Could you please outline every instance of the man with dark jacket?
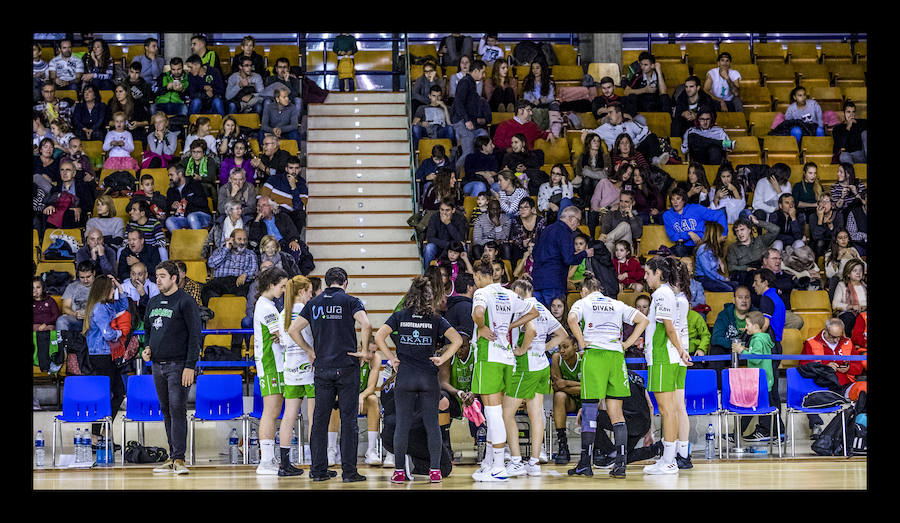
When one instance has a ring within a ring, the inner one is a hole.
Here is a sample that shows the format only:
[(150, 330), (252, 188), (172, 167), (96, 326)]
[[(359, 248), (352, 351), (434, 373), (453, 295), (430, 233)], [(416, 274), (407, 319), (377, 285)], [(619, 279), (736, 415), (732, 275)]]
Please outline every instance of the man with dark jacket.
[(225, 92), (225, 84), (221, 74), (217, 68), (204, 65), (199, 55), (194, 54), (187, 59), (186, 64), (188, 71), (188, 87), (187, 92), (190, 99), (189, 106), (189, 114), (206, 113), (217, 113), (225, 116), (224, 96)]
[(289, 90), (289, 97), (298, 107), (302, 114), (302, 84), (301, 79), (291, 74), (290, 69), (290, 63), (288, 59), (284, 57), (280, 57), (276, 61), (274, 69), (275, 74), (268, 76), (264, 76), (263, 82), (265, 87), (262, 94), (264, 100), (263, 111), (268, 104), (274, 103), (274, 89), (279, 86), (271, 87), (275, 84), (280, 84)]
[(454, 206), (451, 200), (444, 198), (439, 205), (439, 212), (432, 215), (426, 230), (427, 243), (424, 248), (424, 265), (427, 269), (431, 262), (445, 252), (449, 244), (454, 241), (465, 242), (468, 228), (465, 217), (454, 211)]
[(140, 61), (135, 61), (130, 64), (127, 77), (123, 82), (125, 87), (129, 89), (136, 105), (141, 105), (145, 111), (149, 112), (150, 105), (154, 98), (151, 85), (141, 75), (143, 66)]
[(197, 229), (208, 227), (212, 221), (206, 193), (201, 183), (193, 179), (186, 179), (184, 166), (179, 165), (173, 165), (167, 168), (171, 185), (166, 194), (166, 206), (171, 216), (165, 220), (166, 228), (170, 231), (187, 227)]
[(795, 249), (804, 246), (806, 218), (805, 214), (797, 212), (793, 195), (790, 193), (784, 193), (779, 196), (778, 203), (779, 209), (768, 215), (768, 221), (775, 224), (779, 227), (779, 231), (776, 241), (771, 245), (777, 250), (782, 251), (788, 245), (792, 245)]
[(130, 278), (131, 266), (139, 262), (145, 265), (151, 280), (155, 282), (155, 268), (160, 262), (159, 250), (154, 247), (147, 246), (142, 232), (136, 229), (132, 229), (128, 234), (127, 239), (127, 246), (120, 252), (117, 273), (119, 281), (123, 281)]
[(269, 197), (259, 196), (257, 203), (257, 215), (254, 221), (250, 222), (248, 226), (248, 234), (251, 248), (257, 249), (263, 236), (270, 234), (278, 241), (283, 251), (289, 253), (297, 262), (302, 274), (309, 274), (305, 270), (311, 271), (312, 257), (305, 243), (300, 240), (300, 235), (296, 228), (292, 219), (285, 213), (278, 211), (278, 207)]
[(463, 151), (457, 160), (457, 168), (463, 166), (466, 156), (474, 151), (474, 140), (476, 136), (488, 134), (486, 130), (478, 127), (478, 116), (481, 110), (480, 97), (477, 92), (476, 83), (484, 78), (485, 64), (482, 60), (474, 60), (470, 69), (470, 73), (461, 79), (457, 85), (456, 95), (453, 102), (450, 113), (451, 121), (458, 143)]
[(153, 472), (189, 473), (184, 463), (187, 435), (187, 396), (195, 376), (195, 370), (202, 342), (199, 308), (194, 300), (178, 287), (179, 270), (173, 261), (164, 261), (157, 267), (156, 278), (160, 293), (149, 300), (144, 319), (146, 345), (142, 353), (142, 359), (153, 362), (153, 375), (166, 430), (170, 459), (156, 468)]
[(241, 51), (232, 58), (231, 71), (235, 72), (239, 70), (241, 62), (245, 56), (250, 59), (252, 64), (252, 71), (262, 77), (266, 77), (268, 74), (264, 64), (264, 57), (255, 52), (255, 41), (254, 37), (249, 35), (242, 38), (241, 45)]
[(573, 231), (577, 229), (580, 223), (581, 211), (575, 206), (563, 208), (558, 221), (546, 227), (538, 238), (532, 253), (534, 263), (532, 272), (535, 298), (549, 308), (553, 299), (557, 297), (564, 297), (566, 293), (568, 271), (570, 266), (579, 264), (586, 256), (591, 258), (594, 254), (594, 250), (589, 248), (581, 253), (575, 254)]
[(63, 160), (60, 164), (59, 170), (60, 174), (60, 182), (50, 190), (43, 200), (45, 220), (47, 226), (55, 228), (79, 228), (85, 225), (87, 218), (87, 213), (93, 208), (94, 200), (89, 184), (75, 180), (75, 166), (70, 160)]
[(684, 88), (675, 100), (675, 117), (672, 119), (670, 136), (682, 136), (690, 127), (694, 127), (699, 115), (699, 108), (704, 107), (711, 108), (714, 112), (714, 107), (712, 100), (706, 92), (702, 90), (701, 80), (697, 76), (691, 75), (684, 82)]
[(279, 138), (271, 134), (266, 134), (260, 144), (261, 148), (259, 156), (251, 158), (251, 164), (254, 168), (256, 173), (256, 180), (263, 184), (267, 182), (269, 176), (285, 172), (287, 164), (291, 157), (290, 152), (280, 149), (279, 142)]
[[(733, 341), (737, 341), (746, 346), (749, 342), (749, 337), (746, 333), (746, 322), (747, 314), (752, 310), (757, 310), (752, 305), (750, 288), (742, 285), (736, 288), (734, 292), (734, 303), (726, 303), (723, 309), (717, 316), (711, 335), (709, 351), (709, 355), (731, 354)], [(721, 389), (721, 370), (729, 366), (730, 362), (726, 361), (711, 361), (697, 364), (701, 368), (708, 368), (716, 370), (717, 380)]]

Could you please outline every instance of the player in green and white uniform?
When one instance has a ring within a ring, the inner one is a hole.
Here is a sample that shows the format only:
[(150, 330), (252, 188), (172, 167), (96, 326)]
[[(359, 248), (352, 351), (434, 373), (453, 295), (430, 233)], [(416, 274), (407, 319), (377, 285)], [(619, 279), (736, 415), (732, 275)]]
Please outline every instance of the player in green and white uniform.
[[(259, 296), (255, 306), (253, 322), (256, 367), (264, 404), (259, 426), (259, 435), (261, 454), (260, 462), (256, 472), (263, 475), (300, 475), (291, 471), (289, 460), (282, 460), (282, 466), (289, 474), (282, 474), (274, 456), (275, 421), (281, 410), (283, 400), (284, 384), (283, 368), (284, 364), (284, 353), (280, 343), (282, 337), (288, 337), (279, 320), (280, 315), (273, 301), (282, 295), (287, 282), (287, 273), (277, 268), (272, 268), (260, 273), (258, 282)], [(290, 437), (286, 442), (290, 445)]]
[[(475, 364), (472, 383), (472, 392), (481, 395), (487, 427), (487, 440), (493, 447), (492, 452), (486, 452), (484, 461), (473, 476), (476, 481), (502, 481), (506, 479), (503, 457), (507, 437), (502, 414), (502, 401), (504, 393), (511, 380), (515, 358), (509, 337), (510, 330), (524, 325), (540, 315), (533, 305), (524, 301), (516, 294), (493, 281), (493, 267), (486, 257), (476, 270), (474, 277), (478, 289), (474, 292), (472, 317), (477, 329), (475, 339)], [(522, 314), (517, 320), (512, 321), (515, 314)]]
[(581, 408), (581, 380), (583, 365), (583, 359), (578, 351), (578, 341), (568, 336), (559, 345), (559, 351), (551, 357), (550, 376), (554, 391), (553, 408), (554, 427), (556, 428), (559, 449), (555, 459), (555, 464), (567, 464), (570, 459), (570, 452), (567, 445), (566, 426), (566, 417), (568, 412), (577, 413)]
[[(612, 477), (625, 478), (626, 460), (627, 430), (622, 409), (622, 400), (631, 395), (623, 351), (635, 343), (647, 326), (649, 320), (636, 309), (620, 301), (603, 295), (600, 291), (601, 283), (588, 271), (581, 285), (581, 298), (571, 308), (567, 320), (574, 336), (585, 351), (581, 380), (582, 416), (582, 451), (578, 465), (569, 471), (569, 475), (594, 475), (591, 469), (592, 451), (599, 401), (605, 399), (606, 409), (612, 423), (617, 454), (615, 464), (610, 473)], [(636, 326), (630, 337), (622, 343), (621, 336), (623, 322)]]
[[(506, 427), (508, 444), (510, 448), (511, 460), (506, 469), (507, 477), (524, 475), (535, 476), (541, 475), (540, 463), (540, 452), (542, 448), (544, 427), (543, 396), (550, 393), (550, 365), (545, 352), (558, 346), (561, 341), (567, 337), (566, 331), (547, 309), (532, 296), (533, 288), (528, 280), (517, 280), (510, 286), (512, 290), (538, 311), (539, 316), (526, 324), (524, 328), (513, 329), (512, 339), (517, 341), (515, 350), (516, 362), (511, 381), (507, 386), (502, 404), (504, 423)], [(532, 443), (532, 457), (523, 464), (518, 439), (518, 431), (514, 416), (524, 400), (529, 418)]]
[[(675, 396), (676, 407), (678, 412), (678, 438), (676, 442), (676, 464), (679, 469), (689, 469), (693, 468), (689, 452), (690, 424), (686, 408), (685, 393), (686, 365), (684, 361), (679, 361), (679, 366), (684, 369), (685, 379), (680, 380), (676, 385)], [(685, 348), (689, 348), (689, 338), (688, 313), (691, 309), (689, 297), (686, 293), (690, 293), (689, 285), (682, 285), (676, 296), (676, 323), (680, 345)], [(690, 274), (686, 273), (680, 281), (690, 281)], [(685, 271), (687, 270), (684, 262), (680, 262)]]
[[(314, 407), (314, 374), (309, 355), (289, 335), (281, 337), (285, 356), (284, 371), (284, 387), (285, 409), (281, 425), (280, 439), (283, 445), (288, 445), (287, 452), (289, 456), (292, 432), (301, 409), (303, 397), (307, 398), (307, 410), (310, 420)], [(289, 280), (285, 289), (285, 303), (278, 322), (283, 326), (283, 332), (287, 333), (292, 322), (298, 317), (304, 306), (312, 297), (312, 285), (309, 279), (301, 275), (297, 275)], [(308, 326), (301, 331), (302, 338), (311, 348), (313, 344), (312, 329)], [(303, 456), (309, 458), (308, 444), (310, 434), (308, 430)], [(312, 429), (309, 423), (307, 429)]]
[(684, 327), (680, 324), (682, 318), (678, 311), (677, 288), (689, 286), (689, 280), (682, 283), (682, 263), (675, 257), (655, 257), (647, 262), (645, 276), (648, 285), (653, 291), (649, 314), (650, 324), (645, 335), (645, 358), (648, 365), (649, 389), (656, 397), (663, 424), (663, 457), (654, 464), (644, 467), (644, 472), (650, 474), (677, 474), (678, 468), (675, 461), (676, 443), (679, 431), (679, 414), (675, 394), (676, 389), (684, 388), (687, 365), (691, 365), (687, 344), (682, 342), (681, 332), (686, 329), (686, 312), (684, 316)]
[[(450, 360), (445, 362), (440, 368), (438, 376), (442, 398), (447, 398), (449, 405), (446, 411), (452, 419), (463, 419), (463, 409), (473, 403), (477, 396), (471, 392), (472, 380), (475, 362), (474, 351), (468, 341), (468, 336), (463, 336), (464, 342)], [(449, 423), (441, 425), (442, 437), (449, 445)], [(474, 439), (477, 429), (473, 423), (467, 420), (470, 428), (470, 434)]]

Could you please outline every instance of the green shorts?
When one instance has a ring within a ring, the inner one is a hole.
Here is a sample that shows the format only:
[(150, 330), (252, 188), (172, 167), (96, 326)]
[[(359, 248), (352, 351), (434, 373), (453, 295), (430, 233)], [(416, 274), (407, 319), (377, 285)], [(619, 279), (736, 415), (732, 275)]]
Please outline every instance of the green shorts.
[(650, 383), (648, 389), (651, 392), (671, 392), (677, 389), (684, 389), (685, 385), (686, 373), (687, 367), (678, 364), (664, 363), (653, 364), (648, 367), (648, 374)]
[(499, 392), (504, 392), (512, 381), (513, 366), (500, 363), (480, 361), (475, 363), (473, 374), (471, 392), (477, 394), (491, 394)]
[(259, 378), (260, 384), (260, 393), (262, 397), (275, 394), (284, 394), (285, 386), (283, 372), (277, 372), (267, 376)]
[(538, 371), (517, 370), (512, 373), (511, 379), (508, 383), (504, 392), (506, 396), (521, 399), (532, 399), (537, 394), (547, 395), (550, 391), (550, 366)]
[(285, 399), (315, 398), (315, 391), (314, 384), (307, 384), (305, 385), (285, 385), (283, 394)]
[(607, 397), (626, 398), (630, 396), (630, 389), (624, 355), (622, 352), (600, 349), (586, 349), (584, 357), (581, 386), (581, 399), (603, 399)]

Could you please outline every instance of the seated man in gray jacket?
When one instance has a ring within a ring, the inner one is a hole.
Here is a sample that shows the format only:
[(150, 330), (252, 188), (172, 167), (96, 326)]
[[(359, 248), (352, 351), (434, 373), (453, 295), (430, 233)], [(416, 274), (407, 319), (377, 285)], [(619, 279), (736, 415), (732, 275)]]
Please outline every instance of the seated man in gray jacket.
[(230, 75), (226, 86), (225, 95), (229, 114), (244, 113), (252, 112), (258, 114), (262, 113), (262, 99), (260, 95), (264, 89), (262, 78), (259, 74), (253, 71), (253, 60), (246, 55), (240, 58), (240, 66), (239, 70)]
[(699, 123), (699, 128), (695, 127), (688, 128), (683, 137), (681, 149), (683, 153), (690, 152), (691, 160), (706, 165), (720, 165), (725, 156), (725, 151), (734, 149), (734, 144), (722, 128), (715, 125), (716, 113), (708, 107), (704, 107), (699, 110), (697, 119)]
[(76, 265), (86, 260), (93, 262), (98, 274), (116, 276), (116, 251), (109, 246), (105, 245), (103, 234), (98, 228), (93, 228), (88, 231), (84, 246), (77, 251), (75, 261)]

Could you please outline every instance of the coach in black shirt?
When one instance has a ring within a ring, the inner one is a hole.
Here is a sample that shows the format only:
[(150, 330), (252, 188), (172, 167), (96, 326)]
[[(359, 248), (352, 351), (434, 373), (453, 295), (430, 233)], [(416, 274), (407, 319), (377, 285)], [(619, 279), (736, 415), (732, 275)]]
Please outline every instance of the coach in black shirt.
[[(314, 481), (324, 481), (336, 474), (327, 469), (327, 426), (336, 398), (341, 418), (341, 435), (342, 477), (344, 482), (363, 481), (367, 478), (357, 473), (356, 461), (358, 441), (357, 421), (360, 372), (360, 358), (367, 358), (366, 352), (356, 352), (357, 342), (355, 323), (359, 323), (362, 329), (361, 339), (368, 340), (371, 334), (371, 326), (361, 300), (345, 293), (348, 282), (347, 274), (342, 268), (332, 267), (325, 274), (326, 287), (323, 293), (309, 301), (289, 329), (289, 335), (307, 353), (314, 367), (314, 383), (316, 391), (316, 403), (313, 414), (310, 441), (312, 460), (310, 476)], [(311, 326), (315, 348), (310, 347), (300, 334), (307, 325)]]
[(186, 404), (188, 392), (195, 379), (195, 369), (201, 347), (201, 324), (198, 304), (178, 286), (179, 271), (175, 263), (169, 259), (156, 265), (157, 284), (160, 293), (149, 300), (144, 317), (146, 347), (142, 354), (144, 360), (153, 362), (152, 371), (165, 426), (170, 452), (170, 459), (163, 465), (153, 470), (162, 472), (169, 471), (180, 474), (189, 472), (184, 463), (187, 434)]

